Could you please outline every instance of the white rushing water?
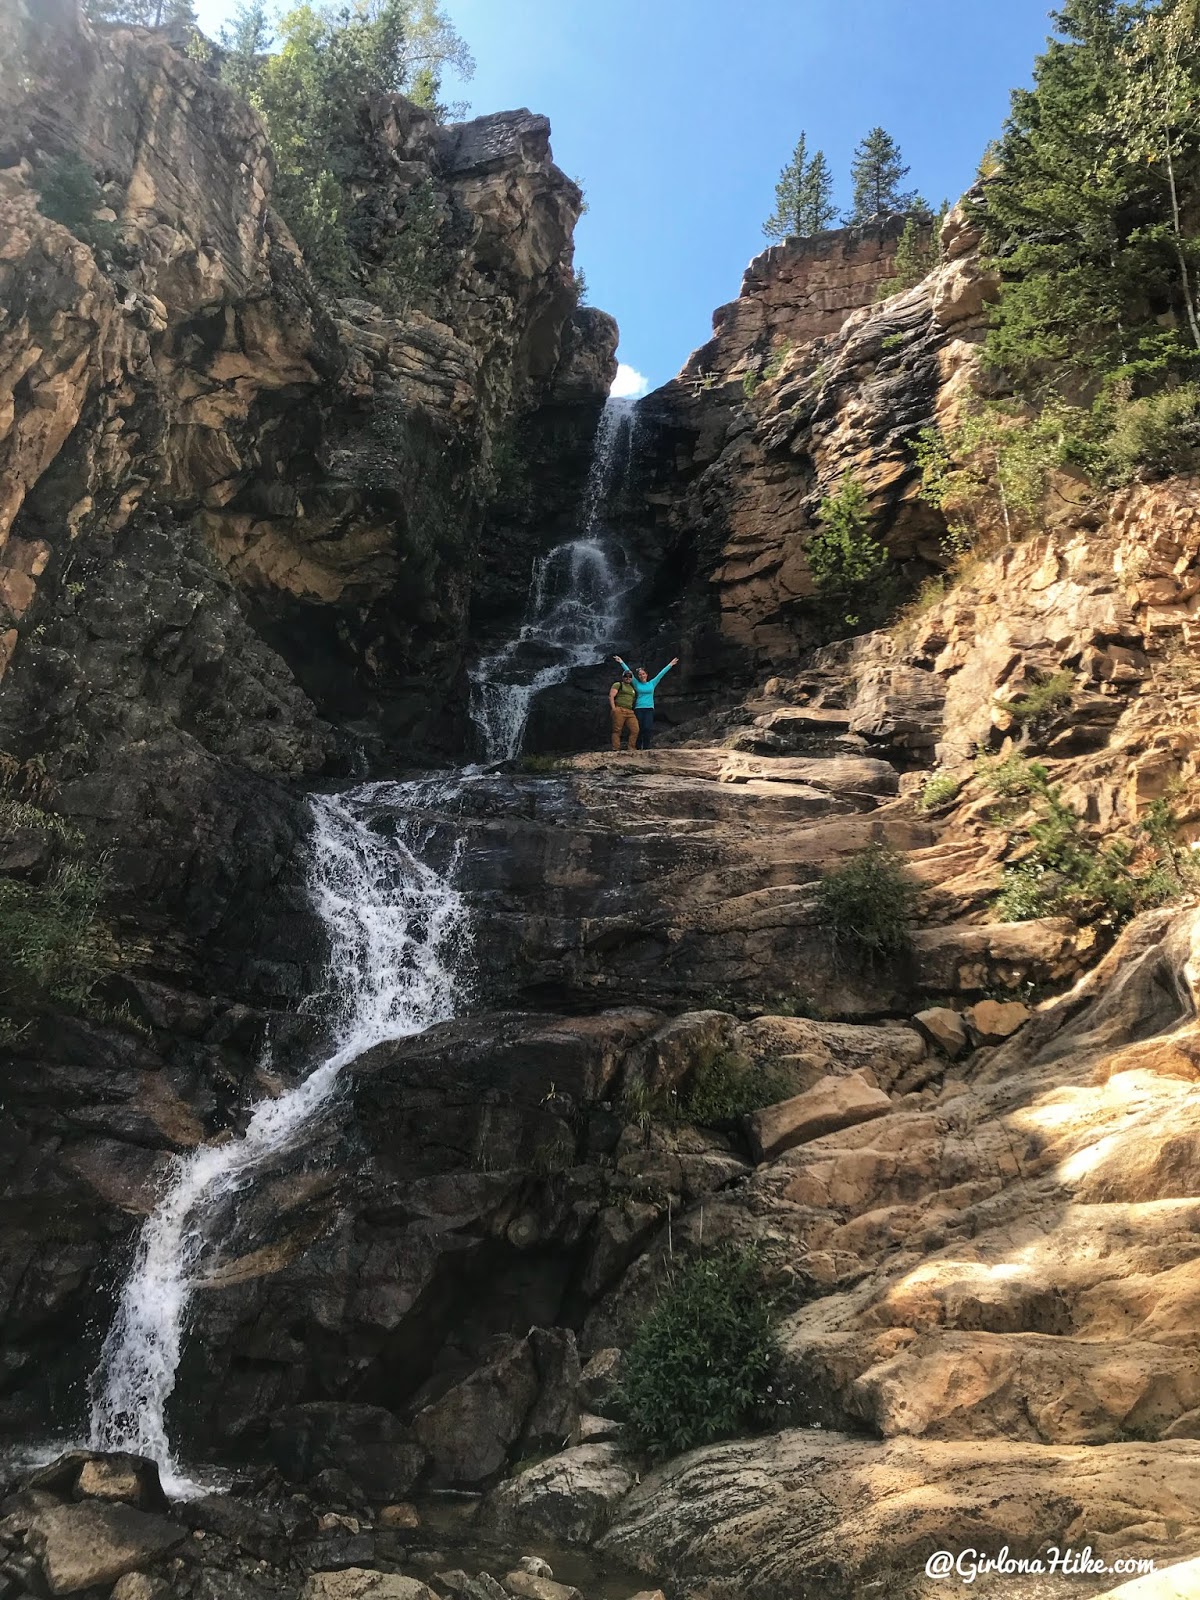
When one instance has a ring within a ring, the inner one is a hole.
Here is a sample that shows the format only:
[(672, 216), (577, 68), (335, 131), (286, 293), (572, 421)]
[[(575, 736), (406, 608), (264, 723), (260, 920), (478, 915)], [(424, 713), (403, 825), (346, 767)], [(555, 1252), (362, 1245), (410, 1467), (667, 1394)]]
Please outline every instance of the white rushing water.
[(327, 989), (338, 1010), (331, 1052), (309, 1075), (278, 1098), (258, 1103), (243, 1135), (220, 1145), (206, 1145), (177, 1160), (160, 1203), (144, 1225), (92, 1385), (91, 1442), (93, 1448), (132, 1451), (157, 1461), (167, 1491), (180, 1496), (193, 1490), (170, 1444), (165, 1411), (175, 1383), (190, 1302), (226, 1201), (252, 1182), (273, 1157), (295, 1146), (333, 1095), (341, 1069), (375, 1043), (410, 1035), (453, 1015), (460, 1000), (459, 958), (468, 933), (466, 903), (452, 882), (454, 868), (442, 875), (418, 859), (415, 839), (377, 830), (373, 822), (385, 817), (405, 834), (404, 812), (417, 800), (417, 785), (373, 784), (347, 794), (313, 798), (314, 828), (309, 879), (311, 898), (328, 931), (331, 949)]
[(625, 599), (638, 578), (624, 551), (606, 533), (603, 523), (604, 504), (621, 476), (628, 472), (635, 440), (636, 418), (635, 401), (609, 398), (602, 412), (580, 518), (582, 536), (557, 546), (536, 562), (525, 614), (519, 633), (496, 653), (480, 660), (472, 671), (472, 713), (484, 761), (511, 759), (519, 754), (532, 702), (542, 690), (564, 681), (573, 669), (601, 662), (619, 632)]

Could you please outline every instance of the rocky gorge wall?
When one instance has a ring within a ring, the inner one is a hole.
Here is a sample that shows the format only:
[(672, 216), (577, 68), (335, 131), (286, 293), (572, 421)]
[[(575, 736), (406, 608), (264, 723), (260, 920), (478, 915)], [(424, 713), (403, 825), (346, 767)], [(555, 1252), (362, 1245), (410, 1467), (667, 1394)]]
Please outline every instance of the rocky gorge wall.
[[(400, 228), (413, 185), (431, 187), (443, 222), (441, 275), (407, 311), (319, 295), (271, 199), (274, 162), (259, 120), (206, 69), (153, 30), (87, 27), (72, 4), (6, 8), (0, 148), (0, 730), (5, 792), (2, 872), (15, 893), (52, 887), (83, 848), (103, 875), (101, 978), (88, 1016), (51, 1004), (6, 1026), (5, 1318), (17, 1375), (4, 1400), (9, 1430), (80, 1412), (80, 1385), (112, 1292), (111, 1263), (129, 1243), (130, 1193), (174, 1151), (237, 1123), (269, 1035), (277, 1066), (302, 1058), (313, 1029), (294, 1010), (318, 985), (326, 953), (304, 880), (311, 824), (304, 791), (463, 741), (468, 611), (498, 579), (480, 555), (505, 441), (517, 430), (552, 430), (563, 449), (558, 502), (577, 501), (598, 415), (614, 369), (615, 324), (600, 311), (578, 310), (570, 262), (580, 191), (552, 162), (546, 120), (520, 111), (446, 128), (400, 97), (361, 108), (362, 149), (379, 229)], [(98, 215), (59, 225), (38, 209), (39, 188), (66, 160), (83, 164), (100, 185)], [(503, 585), (535, 561), (541, 529), (509, 539)], [(42, 1195), (58, 1194), (53, 1241), (46, 1239)], [(96, 223), (115, 237), (93, 248), (77, 235)]]
[(920, 499), (913, 442), (923, 427), (936, 423), (977, 380), (975, 349), (983, 334), (989, 283), (977, 260), (977, 237), (958, 208), (943, 228), (943, 264), (919, 286), (879, 299), (892, 275), (903, 218), (866, 230), (848, 229), (774, 247), (750, 265), (738, 300), (716, 314), (714, 339), (693, 354), (677, 378), (643, 401), (642, 536), (659, 549), (674, 590), (676, 627), (694, 643), (693, 683), (706, 693), (723, 683), (745, 684), (770, 667), (795, 662), (830, 626), (818, 613), (804, 546), (816, 527), (818, 506), (851, 471), (868, 493), (874, 533), (898, 559), (927, 572), (940, 566), (944, 517)]
[[(1150, 801), (1170, 795), (1182, 850), (1200, 829), (1195, 726), (1200, 487), (1180, 478), (1053, 506), (1033, 538), (983, 551), (893, 626), (816, 648), (805, 547), (817, 503), (851, 467), (867, 487), (878, 533), (914, 576), (945, 565), (940, 515), (918, 497), (911, 438), (975, 389), (989, 284), (960, 211), (925, 282), (875, 304), (898, 227), (768, 251), (693, 374), (646, 401), (636, 463), (609, 516), (655, 557), (633, 627), (686, 657), (665, 704), (682, 723), (654, 752), (442, 777), (379, 804), (439, 872), (456, 862), (474, 933), (462, 960), (464, 1015), (362, 1053), (323, 1112), (223, 1207), (197, 1277), (169, 1428), (187, 1457), (234, 1467), (233, 1492), (166, 1508), (145, 1466), (78, 1455), (33, 1478), (0, 1505), (0, 1581), (21, 1600), (49, 1589), (101, 1600), (499, 1600), (626, 1600), (646, 1583), (677, 1600), (785, 1600), (804, 1592), (933, 1600), (926, 1557), (964, 1544), (1037, 1556), (1052, 1541), (1165, 1564), (1197, 1557), (1197, 923), (1188, 882), (1128, 922), (1087, 905), (1006, 919), (996, 893), (1028, 851), (1037, 797), (991, 788), (989, 755), (1036, 757), (1077, 814), (1085, 849), (1136, 841)], [(548, 163), (544, 124), (524, 112), (439, 131), (402, 102), (370, 109), (386, 198), (411, 162), (472, 233), (437, 305), (399, 317), (355, 300), (324, 309), (266, 201), (271, 165), (252, 120), (235, 109), (212, 149), (214, 84), (148, 34), (79, 35), (84, 127), (117, 75), (143, 113), (132, 153), (104, 157), (142, 257), (114, 270), (32, 207), (38, 87), (9, 170), (4, 351), (14, 378), (9, 451), (15, 646), (0, 697), (0, 746), (24, 758), (15, 782), (111, 847), (113, 965), (101, 1014), (44, 1006), (4, 1042), (5, 1119), (0, 1127), (0, 1431), (22, 1441), (78, 1429), (114, 1286), (175, 1155), (224, 1149), (311, 1064), (322, 1018), (295, 1005), (319, 985), (320, 942), (304, 891), (307, 787), (371, 777), (405, 760), (439, 706), (410, 700), (411, 653), (458, 684), (464, 627), (499, 638), (519, 611), (534, 555), (571, 530), (589, 429), (611, 362), (611, 324), (560, 295), (573, 188)], [(652, 1463), (638, 1450), (618, 1383), (631, 1344), (682, 1263), (722, 1245), (753, 1250), (780, 1317), (779, 1399), (743, 1434)], [(874, 843), (898, 852), (918, 894), (906, 956), (863, 972), (832, 946), (820, 880)], [(219, 239), (167, 206), (172, 164), (231, 181), (248, 148), (262, 157)], [(439, 517), (436, 610), (406, 614), (400, 584), (426, 500)], [(59, 844), (10, 807), (0, 863), (10, 882), (43, 881)], [(772, 1102), (747, 1115), (705, 1111), (697, 1092), (714, 1070), (770, 1077)], [(1028, 727), (1007, 706), (1059, 671), (1072, 693)], [(1106, 1595), (1116, 1577), (1030, 1580), (1026, 1600)], [(501, 440), (502, 485), (485, 510), (471, 486)], [(398, 399), (399, 433), (370, 431), (385, 396)], [(354, 476), (378, 446), (385, 488)], [(923, 804), (935, 766), (951, 789)]]

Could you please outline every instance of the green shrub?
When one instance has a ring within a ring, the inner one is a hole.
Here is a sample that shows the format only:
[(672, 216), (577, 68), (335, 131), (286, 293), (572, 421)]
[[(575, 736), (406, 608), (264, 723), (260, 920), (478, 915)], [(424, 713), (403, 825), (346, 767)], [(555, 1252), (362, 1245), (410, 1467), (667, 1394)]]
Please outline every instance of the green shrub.
[(551, 755), (527, 754), (519, 757), (517, 764), (518, 770), (524, 774), (538, 776), (549, 776), (558, 774), (568, 769), (569, 763), (565, 758)]
[(787, 341), (773, 351), (762, 369), (762, 379), (768, 381), (773, 380), (780, 374), (785, 360), (792, 347), (791, 341)]
[(887, 601), (883, 598), (888, 586), (881, 581), (890, 566), (886, 550), (871, 536), (869, 503), (862, 483), (847, 471), (837, 492), (821, 501), (818, 513), (821, 526), (810, 536), (806, 546), (806, 556), (818, 593), (841, 613), (841, 620), (854, 627), (867, 614), (874, 614)]
[(890, 352), (902, 347), (906, 342), (909, 336), (905, 331), (899, 331), (885, 337), (881, 342), (881, 351)]
[(404, 312), (417, 303), (430, 301), (450, 274), (451, 258), (442, 241), (444, 222), (441, 204), (431, 181), (426, 179), (415, 185), (406, 198), (398, 226), (389, 234), (387, 254), (383, 262), (368, 278), (368, 291), (386, 311)]
[(1030, 761), (1013, 752), (1003, 758), (980, 756), (975, 763), (976, 775), (1001, 799), (1015, 799), (1043, 792), (1048, 784), (1048, 771), (1042, 764)]
[(950, 773), (933, 774), (927, 779), (920, 792), (917, 803), (922, 810), (931, 811), (955, 799), (961, 788), (961, 782)]
[(836, 957), (866, 970), (897, 960), (909, 952), (911, 942), (909, 925), (915, 912), (916, 889), (905, 871), (900, 854), (886, 844), (874, 843), (819, 880), (817, 901), (820, 924), (831, 940)]
[(759, 373), (748, 371), (744, 374), (742, 385), (744, 397), (748, 400), (752, 399), (759, 385), (760, 380)]
[(1021, 861), (1005, 868), (1003, 884), (993, 906), (1003, 921), (1021, 921), (1049, 915), (1069, 914), (1081, 922), (1099, 920), (1118, 925), (1145, 908), (1161, 903), (1188, 886), (1192, 872), (1175, 842), (1175, 820), (1166, 802), (1155, 802), (1138, 828), (1150, 853), (1140, 870), (1134, 863), (1139, 853), (1137, 845), (1120, 838), (1100, 847), (1086, 832), (1082, 820), (1062, 798), (1060, 786), (1048, 783), (1044, 769), (1032, 763), (1032, 794), (1038, 818), (1025, 829), (1027, 847)]
[(763, 1289), (761, 1261), (755, 1252), (727, 1248), (681, 1267), (669, 1267), (665, 1291), (654, 1310), (642, 1321), (626, 1356), (619, 1397), (635, 1443), (659, 1459), (743, 1432), (765, 1421), (773, 1404), (778, 1353), (773, 1300)]
[(1070, 703), (1076, 684), (1075, 675), (1068, 671), (1059, 671), (1033, 686), (1027, 693), (1009, 701), (996, 701), (1018, 727), (1032, 729), (1036, 728)]
[(940, 243), (941, 225), (949, 206), (944, 204), (935, 218), (927, 212), (916, 212), (909, 215), (897, 247), (894, 276), (880, 284), (874, 295), (877, 302), (913, 287), (928, 275), (939, 263), (941, 256)]
[(76, 1008), (82, 1006), (103, 969), (101, 927), (97, 913), (106, 883), (103, 866), (68, 860), (56, 865), (42, 883), (0, 877), (0, 1000), (7, 1006), (22, 1006), (49, 998)]
[(793, 1091), (791, 1080), (781, 1073), (770, 1069), (758, 1067), (732, 1050), (721, 1050), (704, 1055), (692, 1073), (680, 1104), (680, 1112), (686, 1121), (702, 1126), (713, 1126), (733, 1121), (790, 1096)]
[(115, 224), (95, 220), (94, 212), (105, 207), (105, 198), (91, 169), (77, 154), (66, 154), (56, 158), (35, 173), (34, 181), (38, 191), (38, 207), (42, 214), (66, 227), (77, 238), (94, 250), (112, 250), (118, 242), (118, 232)]
[(1094, 471), (1103, 460), (1095, 413), (1051, 398), (1036, 412), (1013, 402), (988, 402), (949, 429), (925, 428), (912, 445), (922, 477), (922, 497), (969, 530), (981, 512), (998, 509), (1010, 538), (1039, 527), (1040, 515), (1054, 469), (1072, 466)]
[(637, 1126), (647, 1137), (655, 1124), (665, 1123), (669, 1124), (678, 1120), (678, 1101), (674, 1091), (654, 1088), (642, 1078), (630, 1078), (624, 1085), (620, 1105), (620, 1112), (625, 1123)]
[(1109, 430), (1104, 446), (1106, 477), (1113, 484), (1126, 483), (1136, 476), (1161, 477), (1194, 472), (1200, 459), (1200, 385), (1188, 382), (1153, 395), (1112, 403), (1106, 412)]

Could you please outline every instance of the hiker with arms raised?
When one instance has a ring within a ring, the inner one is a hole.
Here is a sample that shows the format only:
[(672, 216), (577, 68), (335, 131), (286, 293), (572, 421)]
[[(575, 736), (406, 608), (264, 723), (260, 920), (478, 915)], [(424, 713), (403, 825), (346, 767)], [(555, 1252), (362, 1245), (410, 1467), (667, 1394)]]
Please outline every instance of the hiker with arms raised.
[(634, 709), (638, 725), (640, 747), (648, 750), (652, 744), (655, 708), (654, 697), (657, 686), (673, 666), (677, 665), (679, 658), (675, 656), (654, 678), (649, 678), (645, 668), (632, 669), (618, 656), (613, 657), (624, 673), (632, 673), (634, 694)]

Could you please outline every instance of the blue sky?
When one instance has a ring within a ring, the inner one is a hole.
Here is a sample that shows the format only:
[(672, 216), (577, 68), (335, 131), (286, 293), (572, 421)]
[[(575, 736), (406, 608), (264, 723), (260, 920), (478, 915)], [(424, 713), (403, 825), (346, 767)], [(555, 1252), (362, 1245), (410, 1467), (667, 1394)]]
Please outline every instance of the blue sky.
[[(622, 328), (620, 359), (653, 386), (665, 382), (709, 335), (712, 309), (736, 296), (745, 264), (767, 244), (760, 229), (773, 204), (774, 183), (801, 130), (828, 155), (845, 205), (852, 148), (876, 122), (896, 136), (912, 169), (909, 179), (934, 205), (970, 184), (983, 146), (1001, 129), (1011, 87), (1025, 83), (1050, 27), (1046, 0), (580, 0), (443, 0), (478, 61), (471, 83), (446, 85), (447, 97), (469, 99), (472, 114), (525, 106), (550, 116), (556, 160), (586, 189), (590, 210), (578, 226), (576, 264), (586, 275), (589, 301), (615, 314)], [(227, 0), (200, 0), (201, 21), (214, 31)]]

